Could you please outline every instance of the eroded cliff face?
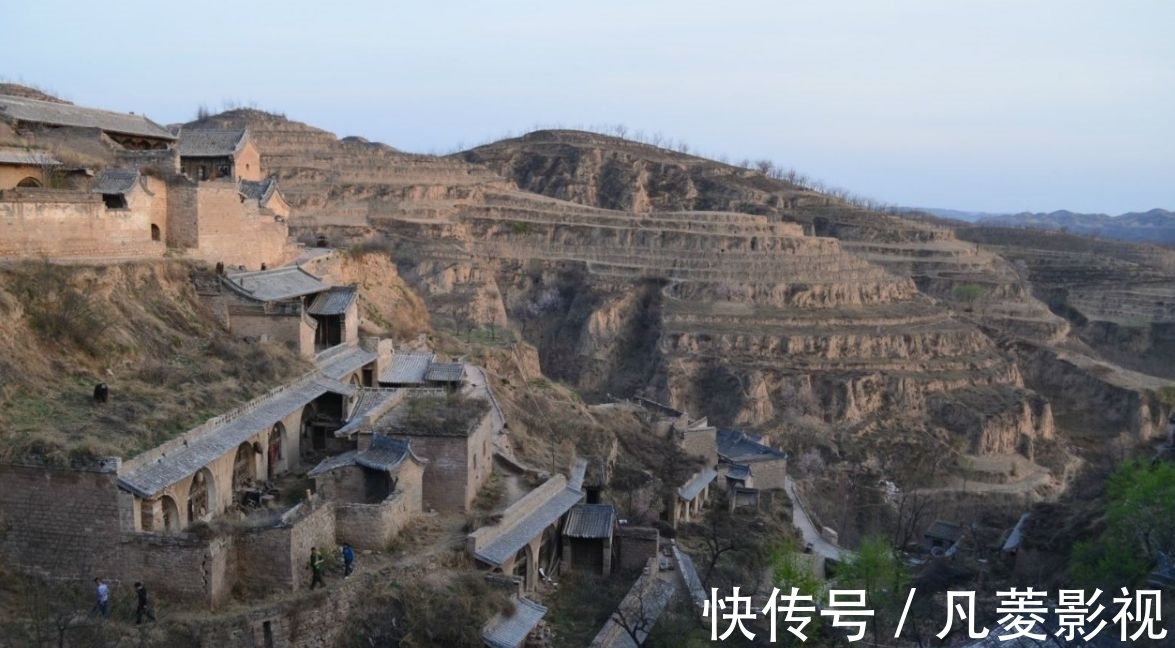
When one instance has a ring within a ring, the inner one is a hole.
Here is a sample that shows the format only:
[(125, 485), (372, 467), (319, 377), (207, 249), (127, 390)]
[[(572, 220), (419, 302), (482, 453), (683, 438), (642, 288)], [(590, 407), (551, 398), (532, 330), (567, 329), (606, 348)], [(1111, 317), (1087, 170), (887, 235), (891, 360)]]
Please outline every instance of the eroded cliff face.
[(324, 141), (321, 154), (309, 156), (298, 148), (323, 135), (275, 124), (267, 127), (273, 150), (262, 147), (263, 162), (280, 176), (296, 207), (291, 223), (301, 236), (327, 235), (335, 246), (378, 240), (389, 245), (402, 278), (423, 296), (434, 325), (459, 331), (474, 327), (509, 328), (535, 348), (543, 373), (573, 385), (591, 400), (643, 394), (710, 417), (715, 423), (751, 427), (785, 440), (794, 429), (818, 427), (839, 445), (887, 460), (919, 452), (1032, 456), (1039, 443), (1052, 444), (1058, 429), (1081, 424), (1082, 403), (1068, 403), (1062, 413), (1036, 356), (1019, 351), (1011, 340), (1042, 350), (1069, 343), (1071, 323), (1039, 301), (1029, 265), (976, 242), (958, 240), (951, 225), (933, 219), (867, 211), (764, 174), (614, 138), (563, 131), (543, 131), (442, 159), (402, 154), (388, 147), (357, 141)]

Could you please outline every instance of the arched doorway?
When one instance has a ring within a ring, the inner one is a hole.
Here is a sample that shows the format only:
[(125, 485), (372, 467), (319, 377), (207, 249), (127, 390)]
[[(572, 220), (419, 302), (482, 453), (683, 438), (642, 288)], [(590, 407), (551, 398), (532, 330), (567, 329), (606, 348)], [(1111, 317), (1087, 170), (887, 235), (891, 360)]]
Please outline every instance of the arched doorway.
[(31, 176), (24, 178), (17, 183), (16, 187), (21, 188), (37, 188), (42, 187), (42, 183), (37, 179)]
[(239, 445), (234, 459), (232, 481), (232, 487), (234, 494), (249, 486), (256, 480), (257, 476), (255, 456), (258, 452), (251, 443), (245, 442)]
[(180, 530), (180, 516), (178, 507), (174, 498), (165, 494), (161, 499), (162, 505), (162, 523), (159, 529), (172, 532)]
[(278, 468), (281, 462), (284, 458), (284, 452), (283, 445), (286, 432), (283, 422), (278, 421), (271, 429), (268, 437), (267, 448), (267, 480), (272, 481), (276, 478)]
[(317, 406), (313, 403), (309, 403), (303, 408), (300, 420), (300, 454), (304, 460), (313, 457), (316, 442), (315, 433), (315, 428), (313, 422), (317, 415)]
[(217, 504), (215, 480), (211, 472), (206, 468), (201, 468), (193, 477), (189, 490), (187, 505), (188, 519), (189, 524), (201, 520), (210, 518), (215, 511)]
[(150, 227), (152, 241), (161, 241), (161, 231), (158, 225), (152, 223)]

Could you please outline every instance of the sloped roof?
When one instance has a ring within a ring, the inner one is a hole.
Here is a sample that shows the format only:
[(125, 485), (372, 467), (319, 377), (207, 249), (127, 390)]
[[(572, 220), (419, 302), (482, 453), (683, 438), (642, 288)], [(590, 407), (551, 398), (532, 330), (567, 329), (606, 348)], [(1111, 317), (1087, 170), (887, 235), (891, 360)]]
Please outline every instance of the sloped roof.
[(346, 393), (354, 388), (324, 377), (316, 376), (250, 405), (248, 409), (236, 416), (224, 416), (219, 423), (173, 452), (166, 454), (151, 462), (120, 475), (119, 484), (123, 488), (144, 497), (152, 496), (169, 486), (193, 474), (211, 462), (231, 452), (254, 435), (269, 428), (299, 408), (328, 392)]
[(717, 471), (712, 468), (706, 468), (693, 475), (687, 483), (678, 489), (678, 493), (681, 498), (686, 501), (691, 501), (697, 497), (705, 487), (711, 483), (717, 476)]
[(424, 376), (425, 382), (456, 382), (462, 380), (465, 373), (465, 367), (463, 363), (431, 363), (428, 368)]
[(330, 357), (315, 360), (323, 376), (336, 380), (340, 380), (367, 365), (375, 361), (378, 357), (375, 353), (367, 351), (357, 346), (338, 346), (329, 351)]
[(122, 169), (109, 168), (100, 170), (96, 178), (91, 192), (105, 195), (124, 194), (132, 190), (140, 177), (138, 170), (132, 169)]
[(325, 459), (308, 472), (308, 476), (314, 477), (344, 467), (355, 466), (381, 472), (392, 472), (406, 459), (410, 459), (419, 464), (427, 463), (412, 452), (409, 441), (395, 439), (378, 434), (373, 436), (371, 446), (363, 451), (353, 450)]
[(744, 464), (730, 463), (726, 475), (727, 478), (746, 482), (745, 481), (751, 476), (750, 466)]
[(761, 443), (758, 438), (737, 430), (719, 429), (716, 434), (717, 452), (722, 458), (732, 462), (745, 464), (750, 462), (783, 459), (787, 457), (786, 453)]
[(517, 522), (509, 530), (474, 554), (478, 559), (490, 565), (499, 566), (508, 560), (546, 528), (553, 524), (583, 497), (583, 493), (569, 488), (564, 488)]
[(604, 504), (579, 504), (572, 507), (568, 514), (563, 535), (578, 538), (599, 539), (608, 538), (613, 535), (613, 528), (616, 517), (615, 509), (612, 505)]
[(516, 602), (513, 614), (508, 616), (499, 613), (487, 623), (482, 634), (483, 641), (492, 648), (518, 648), (524, 644), (528, 636), (539, 623), (546, 613), (547, 608), (526, 598), (519, 598)]
[(424, 382), (424, 377), (435, 355), (431, 353), (394, 353), (388, 367), (382, 372), (378, 379), (380, 383), (397, 384), (420, 384)]
[(377, 419), (388, 411), (402, 396), (403, 392), (393, 389), (384, 389), (364, 388), (359, 391), (359, 398), (350, 418), (344, 426), (333, 433), (336, 438), (343, 438), (362, 431), (374, 424)]
[(0, 146), (0, 164), (5, 164), (29, 166), (54, 165), (60, 165), (61, 163), (50, 155), (48, 152), (36, 149), (29, 149), (21, 147), (14, 147)]
[(245, 142), (247, 135), (247, 130), (207, 129), (196, 129), (184, 128), (178, 133), (179, 139), (178, 149), (181, 157), (224, 157), (233, 155)]
[(273, 194), (277, 189), (277, 182), (275, 178), (270, 177), (259, 181), (240, 180), (238, 183), (238, 192), (247, 199), (256, 200), (263, 205)]
[(308, 308), (307, 312), (312, 315), (328, 316), (343, 315), (349, 307), (356, 299), (358, 294), (357, 286), (334, 286), (328, 290), (318, 294)]
[(0, 95), (0, 117), (32, 123), (89, 128), (95, 128), (107, 132), (148, 137), (172, 141), (176, 138), (164, 127), (141, 115), (115, 112), (61, 103), (43, 101), (8, 95)]
[(326, 291), (330, 288), (318, 278), (297, 266), (291, 266), (276, 269), (225, 275), (224, 280), (226, 284), (240, 294), (255, 300), (265, 302), (283, 300)]
[(1026, 512), (1020, 518), (1009, 534), (1002, 546), (1001, 550), (1006, 552), (1010, 551), (1014, 551), (1019, 548), (1023, 535), (1023, 528), (1031, 513)]

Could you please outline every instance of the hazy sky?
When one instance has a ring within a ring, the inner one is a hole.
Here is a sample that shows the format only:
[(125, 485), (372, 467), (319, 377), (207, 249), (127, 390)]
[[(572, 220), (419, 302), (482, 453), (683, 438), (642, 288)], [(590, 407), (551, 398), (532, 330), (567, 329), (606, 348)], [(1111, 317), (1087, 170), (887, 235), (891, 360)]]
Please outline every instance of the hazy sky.
[(560, 2), (556, 1), (308, 2), (297, 0), (198, 3), (60, 0), (8, 3), (0, 20), (0, 76), (40, 86), (78, 104), (143, 113), (162, 123), (190, 120), (200, 105), (219, 111), (228, 101), (273, 110), (343, 136), (356, 134), (414, 152), (448, 151), (548, 125), (582, 126), (624, 124), (630, 132), (657, 133), (715, 157), (768, 159), (859, 194), (895, 204), (991, 211), (1071, 209), (1115, 213), (1175, 205), (1175, 3), (1167, 0), (845, 0)]

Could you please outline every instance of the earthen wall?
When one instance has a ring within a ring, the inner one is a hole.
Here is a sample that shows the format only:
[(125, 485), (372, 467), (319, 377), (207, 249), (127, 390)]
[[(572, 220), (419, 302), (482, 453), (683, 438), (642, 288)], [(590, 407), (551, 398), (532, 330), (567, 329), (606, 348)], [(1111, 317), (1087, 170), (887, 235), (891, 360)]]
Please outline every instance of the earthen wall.
[(86, 259), (119, 259), (161, 257), (165, 250), (163, 243), (151, 241), (151, 213), (149, 209), (107, 209), (100, 196), (86, 192), (45, 189), (20, 189), (0, 192), (0, 257), (23, 258)]

